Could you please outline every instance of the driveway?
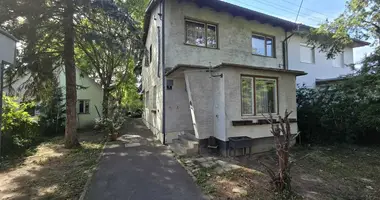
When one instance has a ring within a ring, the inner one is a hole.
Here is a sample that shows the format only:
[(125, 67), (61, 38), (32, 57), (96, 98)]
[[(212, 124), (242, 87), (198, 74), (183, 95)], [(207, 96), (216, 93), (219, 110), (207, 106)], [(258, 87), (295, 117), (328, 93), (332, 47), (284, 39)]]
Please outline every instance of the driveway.
[(89, 188), (84, 199), (93, 200), (115, 199), (126, 200), (201, 200), (205, 199), (200, 190), (193, 180), (176, 160), (171, 152), (164, 146), (154, 140), (152, 134), (148, 128), (144, 125), (140, 119), (131, 119), (126, 125), (124, 129), (124, 135), (120, 137), (118, 141), (108, 143), (104, 150), (104, 154), (99, 164), (99, 166), (93, 177)]

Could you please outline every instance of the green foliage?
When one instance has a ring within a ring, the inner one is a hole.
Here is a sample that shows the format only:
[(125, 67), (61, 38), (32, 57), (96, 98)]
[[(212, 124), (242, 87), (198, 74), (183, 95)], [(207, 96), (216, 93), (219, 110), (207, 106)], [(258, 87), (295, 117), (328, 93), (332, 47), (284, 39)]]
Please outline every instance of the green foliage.
[(52, 87), (51, 88), (47, 95), (42, 101), (40, 105), (40, 110), (41, 114), (39, 118), (40, 131), (43, 136), (63, 135), (65, 128), (65, 104), (63, 103), (63, 99), (62, 88), (60, 88), (57, 81), (53, 81)]
[[(360, 75), (356, 75), (333, 85), (322, 88), (310, 88), (302, 87), (297, 90), (298, 118), (298, 124), (301, 137), (303, 142), (324, 144), (331, 143), (349, 143), (364, 144), (379, 143), (380, 135), (380, 97), (374, 89), (370, 90), (371, 86), (365, 87), (359, 87), (368, 80)], [(367, 77), (369, 82), (374, 77)]]
[(3, 132), (2, 139), (2, 145), (3, 155), (12, 155), (21, 153), (30, 147), (40, 139), (38, 130), (38, 126), (35, 120), (27, 111), (30, 107), (35, 105), (32, 103), (18, 103), (15, 97), (3, 96), (3, 113), (2, 115), (3, 119), (1, 128)]

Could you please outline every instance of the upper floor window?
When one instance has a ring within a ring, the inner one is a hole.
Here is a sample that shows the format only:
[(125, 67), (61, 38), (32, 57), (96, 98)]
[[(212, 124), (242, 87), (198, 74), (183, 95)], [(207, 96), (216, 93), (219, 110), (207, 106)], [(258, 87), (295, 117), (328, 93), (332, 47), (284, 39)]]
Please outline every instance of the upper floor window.
[(203, 22), (195, 21), (186, 19), (185, 21), (186, 35), (186, 39), (185, 43), (191, 45), (212, 48), (218, 48), (218, 38), (217, 36), (218, 28), (216, 24), (212, 24)]
[(150, 45), (149, 52), (149, 63), (151, 63), (153, 58), (152, 53), (152, 45)]
[(315, 48), (312, 47), (306, 44), (301, 43), (300, 46), (300, 62), (305, 63), (311, 63), (309, 64), (315, 63)]
[(259, 35), (254, 34), (253, 36), (252, 34), (252, 54), (270, 57), (275, 57), (274, 48), (274, 37)]
[(344, 67), (344, 57), (342, 52), (341, 54), (339, 54), (335, 55), (335, 59), (332, 60), (332, 63), (333, 67)]

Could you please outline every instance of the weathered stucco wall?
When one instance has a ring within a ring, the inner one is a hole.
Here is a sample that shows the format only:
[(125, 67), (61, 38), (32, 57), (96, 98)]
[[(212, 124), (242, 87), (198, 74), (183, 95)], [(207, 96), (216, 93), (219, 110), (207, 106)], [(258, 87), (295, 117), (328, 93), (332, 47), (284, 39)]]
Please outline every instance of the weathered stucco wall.
[[(232, 126), (232, 120), (250, 120), (265, 119), (260, 113), (255, 116), (242, 116), (241, 111), (241, 75), (264, 76), (269, 77), (278, 78), (278, 89), (279, 113), (282, 117), (286, 109), (293, 112), (290, 117), (292, 118), (296, 118), (296, 80), (295, 75), (275, 72), (261, 71), (258, 70), (244, 69), (225, 68), (220, 71), (224, 74), (225, 99), (226, 121), (225, 120), (226, 128), (226, 137), (241, 136), (248, 136), (254, 138), (259, 138), (273, 136), (269, 131), (270, 125), (239, 126)], [(297, 123), (293, 123), (291, 127), (293, 133), (297, 133)]]
[[(336, 78), (342, 75), (347, 75), (353, 71), (348, 67), (334, 67), (331, 60), (327, 60), (326, 53), (321, 52), (317, 49), (315, 49), (315, 63), (304, 63), (300, 61), (300, 43), (306, 43), (307, 41), (299, 36), (295, 35), (289, 39), (288, 52), (289, 50), (288, 59), (289, 69), (298, 70), (304, 71), (308, 73), (307, 75), (303, 76), (297, 77), (297, 84), (301, 85), (304, 84), (309, 87), (315, 86), (316, 79), (325, 79)], [(344, 64), (348, 65), (353, 63), (353, 48), (345, 48), (343, 56), (344, 60)]]
[(16, 41), (0, 33), (0, 65), (3, 60), (9, 63), (14, 63), (15, 58), (16, 46)]
[(189, 98), (194, 111), (193, 119), (193, 123), (195, 132), (195, 136), (199, 139), (204, 139), (214, 135), (213, 102), (213, 93), (212, 80), (209, 76), (209, 74), (204, 71), (186, 71), (185, 76)]
[[(152, 61), (148, 64), (144, 63), (150, 59), (144, 59), (143, 63), (142, 76), (142, 87), (144, 91), (144, 100), (149, 97), (149, 105), (144, 104), (143, 121), (151, 131), (155, 134), (157, 138), (163, 141), (162, 132), (162, 110), (163, 112), (162, 103), (162, 74), (160, 70), (160, 78), (158, 75), (159, 70), (158, 68), (160, 59), (159, 58), (159, 40), (163, 41), (158, 35), (159, 29), (158, 27), (162, 28), (162, 22), (159, 16), (161, 6), (157, 6), (152, 12), (150, 21), (150, 25), (147, 37), (147, 40), (145, 45), (146, 49), (150, 50), (150, 46), (152, 46)], [(153, 91), (156, 86), (156, 100), (154, 103)], [(152, 112), (153, 108), (153, 104), (156, 104), (155, 112)], [(149, 92), (149, 96), (145, 96), (146, 92)], [(162, 63), (159, 64), (162, 66)]]
[[(223, 62), (277, 68), (282, 64), (282, 41), (285, 37), (285, 33), (283, 29), (278, 27), (274, 27), (268, 24), (262, 24), (256, 21), (249, 21), (241, 17), (234, 17), (227, 13), (215, 11), (205, 7), (201, 8), (192, 3), (182, 2), (175, 0), (168, 0), (166, 3), (166, 17), (165, 32), (166, 63), (166, 67), (173, 67), (178, 64), (206, 65), (206, 66), (219, 64)], [(219, 49), (212, 49), (185, 45), (185, 18), (190, 18), (202, 21), (210, 22), (218, 25), (219, 35)], [(252, 32), (275, 36), (276, 58), (274, 58), (252, 55)]]
[(190, 131), (194, 130), (191, 117), (190, 110), (189, 99), (186, 86), (185, 79), (183, 73), (181, 77), (171, 78), (167, 78), (173, 81), (173, 85), (172, 90), (166, 90), (166, 96), (167, 94), (166, 103), (166, 132), (170, 133), (171, 132)]

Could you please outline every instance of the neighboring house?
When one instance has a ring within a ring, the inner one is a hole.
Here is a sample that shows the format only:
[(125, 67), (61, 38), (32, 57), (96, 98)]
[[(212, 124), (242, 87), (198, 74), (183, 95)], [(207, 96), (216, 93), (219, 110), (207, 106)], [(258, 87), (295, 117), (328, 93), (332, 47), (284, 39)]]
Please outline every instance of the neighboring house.
[[(268, 117), (268, 113), (272, 113), (276, 119), (279, 114), (283, 115), (286, 109), (293, 111), (290, 117), (292, 122), (291, 127), (293, 133), (297, 134), (296, 91), (296, 77), (307, 73), (287, 65), (287, 57), (292, 58), (293, 53), (297, 54), (299, 59), (300, 51), (299, 47), (293, 52), (285, 50), (294, 47), (283, 41), (297, 28), (297, 24), (281, 19), (217, 0), (152, 0), (147, 8), (144, 26), (144, 41), (149, 52), (144, 60), (144, 67), (142, 73), (142, 84), (145, 108), (143, 114), (143, 120), (157, 138), (166, 143), (172, 143), (173, 148), (177, 147), (182, 153), (186, 153), (188, 149), (181, 149), (182, 146), (194, 146), (191, 140), (196, 140), (201, 147), (207, 147), (210, 136), (215, 137), (221, 152), (225, 153), (229, 146), (229, 137), (244, 136), (254, 138), (253, 152), (265, 151), (273, 148), (273, 137), (269, 130), (270, 126), (262, 115)], [(294, 64), (293, 60), (289, 60), (289, 64)]]
[[(86, 75), (81, 72), (77, 67), (76, 69), (76, 84), (79, 86), (77, 90), (77, 128), (90, 128), (94, 127), (95, 119), (102, 117), (102, 104), (103, 92), (102, 87), (93, 80)], [(33, 81), (34, 80), (29, 80), (30, 76), (26, 75), (27, 76), (20, 77), (9, 87), (4, 88), (6, 94), (15, 95), (21, 98), (23, 98), (26, 90), (25, 87), (29, 81)], [(64, 100), (65, 99), (66, 85), (65, 72), (63, 67), (56, 69), (59, 86), (62, 90)], [(40, 114), (37, 110), (36, 115)]]
[(303, 85), (310, 87), (318, 86), (318, 82), (330, 81), (335, 79), (339, 80), (341, 76), (347, 75), (353, 72), (350, 66), (352, 64), (354, 64), (353, 53), (353, 48), (369, 45), (369, 43), (357, 40), (354, 40), (353, 45), (345, 48), (343, 53), (336, 55), (335, 59), (326, 59), (326, 53), (322, 52), (318, 49), (307, 45), (307, 40), (297, 35), (294, 35), (289, 39), (288, 44), (288, 63), (289, 69), (305, 71), (308, 75), (297, 77), (297, 84), (299, 87)]
[(15, 60), (16, 46), (17, 39), (13, 36), (4, 30), (0, 28), (0, 65), (2, 65), (13, 64)]

